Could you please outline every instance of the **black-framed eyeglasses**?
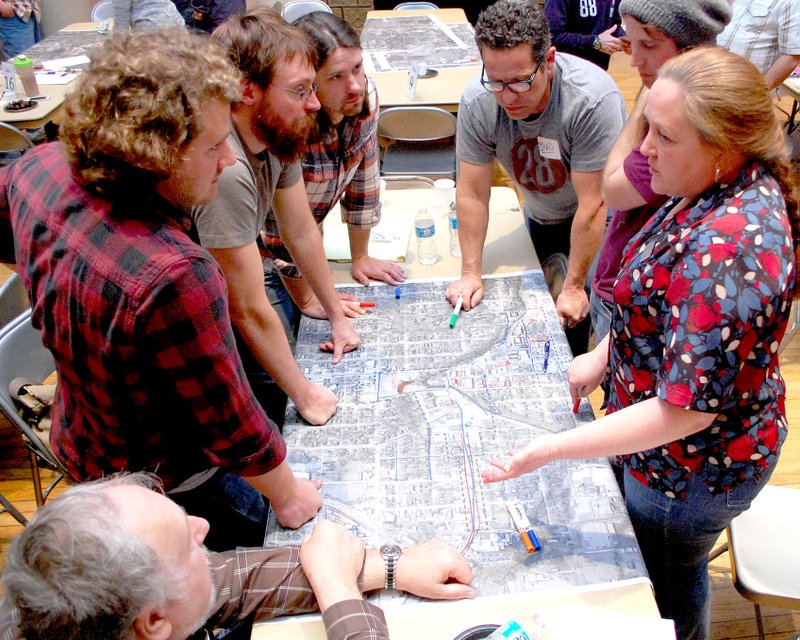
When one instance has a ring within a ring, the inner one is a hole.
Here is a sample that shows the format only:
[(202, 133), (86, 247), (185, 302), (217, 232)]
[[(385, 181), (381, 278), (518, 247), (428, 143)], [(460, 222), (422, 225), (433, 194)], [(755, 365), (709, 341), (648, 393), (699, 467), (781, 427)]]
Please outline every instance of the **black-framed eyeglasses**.
[(316, 93), (318, 88), (318, 83), (312, 83), (311, 85), (300, 88), (276, 87), (292, 93), (296, 95), (301, 99), (304, 99), (312, 92)]
[(521, 80), (510, 82), (489, 81), (484, 78), (485, 74), (485, 66), (482, 66), (482, 70), (480, 78), (481, 85), (487, 90), (493, 93), (500, 93), (506, 88), (515, 93), (522, 93), (530, 90), (534, 79), (544, 59), (543, 55), (539, 60), (533, 72), (528, 80)]

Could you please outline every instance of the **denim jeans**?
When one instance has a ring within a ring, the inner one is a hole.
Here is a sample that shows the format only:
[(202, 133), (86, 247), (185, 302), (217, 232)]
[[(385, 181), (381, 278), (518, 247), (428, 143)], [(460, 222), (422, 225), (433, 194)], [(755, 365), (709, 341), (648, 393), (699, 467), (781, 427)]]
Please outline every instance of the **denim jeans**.
[(300, 310), (294, 302), (276, 270), (270, 266), (265, 269), (264, 280), (266, 293), (270, 303), (280, 319), (291, 348), (294, 352), (301, 314)]
[(239, 476), (220, 470), (209, 479), (194, 489), (169, 494), (170, 498), (185, 509), (188, 514), (206, 519), (210, 525), (209, 532), (204, 543), (210, 550), (219, 552), (233, 549), (238, 546), (263, 547), (269, 510), (268, 503), (261, 493)]
[(712, 494), (698, 476), (691, 474), (685, 500), (673, 499), (633, 478), (626, 465), (624, 479), (626, 504), (647, 569), (654, 587), (656, 599), (662, 617), (675, 620), (677, 640), (703, 640), (709, 637), (710, 623), (710, 593), (708, 573), (708, 555), (720, 534), (734, 517), (746, 510), (761, 488), (766, 485), (774, 468), (770, 468), (758, 482), (749, 480), (725, 493)]
[(2, 39), (2, 49), (6, 59), (10, 60), (40, 40), (39, 26), (33, 14), (27, 23), (23, 21), (17, 15), (7, 18), (0, 18), (0, 39)]

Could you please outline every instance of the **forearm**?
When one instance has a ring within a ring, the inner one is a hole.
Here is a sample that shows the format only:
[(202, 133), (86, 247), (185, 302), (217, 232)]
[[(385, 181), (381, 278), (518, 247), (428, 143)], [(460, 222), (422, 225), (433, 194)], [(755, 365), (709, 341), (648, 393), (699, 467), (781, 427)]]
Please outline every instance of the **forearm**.
[(549, 460), (566, 459), (587, 459), (636, 453), (657, 447), (681, 439), (708, 427), (717, 415), (677, 407), (657, 398), (651, 398), (603, 417), (579, 428), (551, 435)]
[(286, 502), (287, 498), (293, 494), (294, 485), (297, 481), (287, 461), (284, 459), (277, 467), (266, 473), (254, 476), (241, 476), (244, 480), (260, 493), (267, 498), (274, 508)]
[(489, 216), (488, 199), (484, 202), (480, 197), (473, 195), (463, 195), (459, 194), (457, 198), (458, 214), (458, 232), (462, 255), (461, 276), (474, 275), (480, 277), (482, 273), (482, 258), (487, 233)]
[(800, 63), (800, 55), (793, 55), (785, 54), (778, 57), (772, 65), (764, 74), (765, 81), (770, 89), (778, 88), (782, 83)]
[(630, 182), (624, 171), (624, 162), (633, 149), (640, 145), (644, 138), (646, 130), (646, 124), (643, 114), (648, 89), (644, 88), (620, 134), (609, 153), (603, 172), (602, 181), (602, 196), (607, 206), (619, 210), (627, 210), (646, 203)]
[(371, 228), (359, 227), (348, 225), (348, 233), (350, 246), (351, 258), (354, 263), (357, 260), (368, 256), (368, 248), (371, 232)]
[(570, 234), (570, 251), (567, 275), (563, 287), (567, 289), (583, 289), (586, 282), (587, 276), (604, 231), (607, 209), (604, 204), (587, 203), (579, 205), (574, 217)]

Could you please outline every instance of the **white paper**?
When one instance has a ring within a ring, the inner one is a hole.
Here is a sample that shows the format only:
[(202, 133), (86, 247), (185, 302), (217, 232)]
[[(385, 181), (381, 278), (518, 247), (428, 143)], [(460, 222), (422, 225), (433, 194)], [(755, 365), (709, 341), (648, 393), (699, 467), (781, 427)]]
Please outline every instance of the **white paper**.
[(48, 70), (63, 70), (73, 66), (90, 63), (90, 59), (85, 55), (80, 55), (43, 61), (42, 66)]

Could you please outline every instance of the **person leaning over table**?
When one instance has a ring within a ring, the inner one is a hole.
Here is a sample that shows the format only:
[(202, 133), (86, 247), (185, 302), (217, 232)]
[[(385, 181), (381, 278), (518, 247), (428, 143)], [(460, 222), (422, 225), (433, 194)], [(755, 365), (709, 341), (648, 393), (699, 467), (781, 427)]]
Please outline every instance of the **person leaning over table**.
[(320, 520), (302, 545), (271, 548), (240, 548), (222, 553), (208, 553), (202, 544), (210, 529), (207, 521), (187, 514), (162, 494), (156, 478), (142, 473), (113, 477), (70, 487), (64, 494), (46, 504), (9, 547), (2, 578), (6, 596), (0, 607), (0, 640), (75, 640), (100, 639), (159, 640), (208, 639), (211, 631), (320, 609), (330, 640), (389, 640), (388, 630), (381, 609), (363, 599), (361, 593), (383, 588), (390, 579), (393, 587), (425, 598), (448, 600), (475, 597), (470, 566), (463, 557), (442, 541), (434, 540), (402, 549), (391, 579), (378, 549), (365, 550), (362, 542), (339, 524)]
[(344, 353), (359, 347), (360, 339), (347, 317), (361, 314), (356, 297), (336, 294), (324, 252), (322, 238), (309, 208), (300, 163), (319, 103), (315, 94), (315, 47), (306, 33), (283, 20), (276, 12), (266, 7), (257, 7), (246, 14), (229, 18), (211, 36), (227, 50), (229, 57), (242, 74), (241, 99), (232, 107), (230, 140), (237, 162), (220, 176), (220, 196), (214, 201), (195, 207), (192, 212), (201, 242), (222, 267), (228, 284), (232, 320), (249, 380), (261, 404), (273, 420), (282, 425), (287, 394), (294, 402), (300, 415), (312, 424), (323, 424), (335, 413), (337, 398), (329, 388), (311, 384), (298, 367), (286, 336), (292, 333), (272, 306), (265, 288), (265, 272), (261, 252), (261, 229), (276, 230), (305, 279), (296, 287), (286, 286), (302, 313), (331, 320), (331, 339), (319, 346), (333, 353), (332, 364), (339, 363)]
[(699, 48), (676, 57), (661, 67), (643, 113), (650, 127), (641, 149), (650, 161), (653, 190), (673, 196), (627, 245), (615, 287), (611, 333), (591, 352), (576, 359), (567, 373), (572, 400), (587, 395), (608, 375), (610, 390), (607, 415), (583, 427), (533, 440), (526, 448), (482, 471), (484, 482), (502, 481), (534, 470), (554, 460), (620, 455), (624, 468), (625, 500), (663, 617), (675, 619), (678, 640), (708, 638), (710, 617), (707, 557), (717, 537), (733, 518), (746, 509), (773, 472), (786, 434), (785, 387), (779, 368), (778, 347), (787, 327), (792, 296), (797, 293), (796, 269), (800, 219), (783, 130), (775, 117), (771, 96), (761, 74), (749, 61), (720, 48)]
[(657, 71), (663, 63), (682, 52), (701, 45), (713, 45), (716, 35), (720, 33), (731, 16), (730, 0), (662, 0), (657, 4), (647, 0), (622, 0), (620, 7), (630, 45), (630, 64), (637, 68), (644, 86), (620, 135), (610, 151), (603, 173), (602, 184), (603, 197), (612, 215), (599, 249), (590, 294), (590, 312), (597, 343), (608, 333), (613, 299), (613, 284), (619, 271), (623, 249), (628, 242), (666, 200), (667, 196), (654, 192), (651, 186), (651, 176), (647, 159), (639, 149), (647, 128), (643, 115), (649, 89), (655, 80)]
[(465, 311), (477, 305), (482, 300), (482, 254), (489, 220), (489, 198), (495, 159), (503, 166), (524, 199), (524, 215), (539, 262), (558, 252), (569, 256), (568, 270), (556, 307), (562, 322), (568, 323), (567, 335), (574, 355), (587, 351), (589, 334), (587, 276), (606, 223), (606, 209), (601, 196), (601, 172), (609, 151), (622, 128), (626, 115), (624, 100), (611, 77), (595, 65), (572, 55), (557, 53), (550, 43), (549, 27), (542, 9), (535, 0), (500, 0), (481, 13), (474, 32), (483, 63), (482, 74), (468, 85), (462, 96), (458, 114), (457, 150), (459, 174), (456, 191), (459, 236), (462, 252), (461, 279), (448, 286), (446, 296), (454, 305), (461, 294)]
[[(293, 24), (307, 33), (315, 45), (317, 57), (316, 94), (321, 106), (311, 130), (302, 166), (306, 192), (313, 217), (322, 231), (322, 222), (336, 203), (340, 203), (342, 218), (347, 221), (352, 260), (351, 272), (354, 279), (366, 287), (372, 279), (395, 285), (405, 281), (404, 270), (396, 262), (374, 259), (367, 253), (371, 230), (381, 219), (379, 160), (380, 150), (377, 133), (378, 115), (378, 97), (375, 85), (365, 74), (360, 40), (354, 29), (344, 20), (330, 13), (318, 11), (305, 15)], [(275, 220), (269, 219), (264, 238), (270, 253), (279, 258), (277, 270), (283, 278), (297, 280), (293, 286), (302, 286), (303, 280), (282, 242)], [(268, 286), (274, 289), (273, 298), (288, 298), (280, 279), (274, 272), (268, 278)], [(297, 327), (297, 308), (284, 306), (282, 312), (289, 315), (287, 325)]]
[(621, 24), (617, 0), (547, 0), (544, 4), (553, 42), (559, 52), (572, 54), (590, 61), (607, 71), (611, 55), (626, 49), (626, 42), (621, 39), (625, 34), (620, 28)]
[(158, 474), (173, 498), (193, 514), (208, 518), (216, 528), (207, 543), (216, 550), (262, 543), (268, 511), (262, 496), (267, 497), (283, 526), (298, 527), (315, 515), (321, 505), (319, 483), (295, 478), (286, 460), (286, 444), (254, 398), (243, 371), (231, 329), (224, 276), (218, 264), (200, 244), (185, 207), (214, 199), (222, 170), (235, 162), (228, 143), (230, 102), (239, 98), (237, 73), (221, 48), (206, 37), (177, 30), (120, 32), (102, 43), (77, 88), (67, 96), (59, 142), (37, 146), (0, 172), (0, 246), (7, 247), (12, 224), (17, 265), (32, 305), (32, 323), (53, 355), (58, 376), (50, 436), (53, 452), (76, 482), (124, 470), (147, 470)]

